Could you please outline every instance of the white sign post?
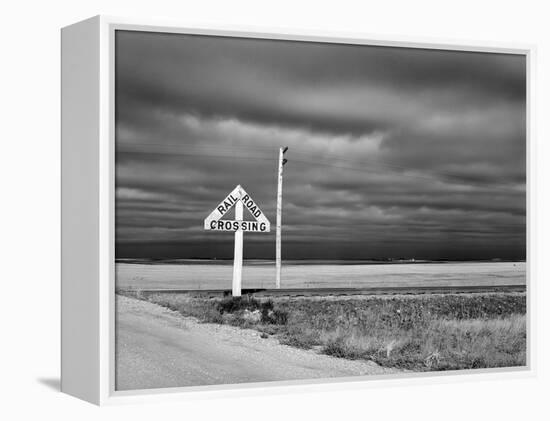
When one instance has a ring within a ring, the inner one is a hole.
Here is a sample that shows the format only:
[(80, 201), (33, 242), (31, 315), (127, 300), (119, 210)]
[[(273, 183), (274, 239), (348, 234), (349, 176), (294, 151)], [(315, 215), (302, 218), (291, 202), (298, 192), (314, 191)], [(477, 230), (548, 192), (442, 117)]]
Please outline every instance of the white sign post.
[[(235, 231), (234, 250), (234, 262), (233, 269), (232, 292), (232, 296), (241, 296), (242, 274), (243, 246), (243, 230), (239, 229)], [(235, 206), (235, 220), (239, 222), (243, 220), (243, 204), (240, 199)]]
[[(232, 296), (241, 296), (242, 274), (243, 246), (243, 232), (270, 232), (270, 222), (255, 202), (239, 184), (210, 214), (204, 221), (204, 229), (218, 231), (235, 231), (234, 258), (232, 292)], [(230, 220), (222, 219), (235, 205), (235, 220)], [(243, 211), (246, 208), (255, 219), (254, 221), (247, 221), (243, 220)]]

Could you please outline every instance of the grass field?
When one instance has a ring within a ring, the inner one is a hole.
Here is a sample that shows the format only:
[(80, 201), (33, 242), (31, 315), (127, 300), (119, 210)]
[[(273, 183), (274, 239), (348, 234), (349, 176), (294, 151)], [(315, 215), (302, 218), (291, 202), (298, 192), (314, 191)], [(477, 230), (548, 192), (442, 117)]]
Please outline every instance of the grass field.
[(206, 322), (228, 324), (259, 330), (264, 337), (275, 335), (282, 343), (301, 348), (314, 349), (326, 354), (349, 359), (370, 359), (383, 366), (402, 368), (417, 371), (444, 370), (521, 366), (526, 365), (526, 298), (524, 293), (436, 295), (378, 297), (368, 296), (350, 298), (346, 297), (292, 298), (258, 299), (249, 297), (235, 298), (200, 298), (182, 294), (125, 292), (139, 298), (153, 302)]
[[(282, 288), (364, 287), (375, 286), (485, 286), (519, 284), (525, 284), (526, 277), (525, 262), (470, 262), (418, 263), (377, 263), (336, 261), (332, 262), (320, 261), (284, 261), (283, 265)], [(155, 262), (116, 262), (116, 289), (231, 289), (232, 269), (232, 261), (203, 261), (182, 260), (175, 262), (171, 261)], [(275, 266), (273, 261), (244, 261), (242, 288), (274, 288), (275, 276)]]

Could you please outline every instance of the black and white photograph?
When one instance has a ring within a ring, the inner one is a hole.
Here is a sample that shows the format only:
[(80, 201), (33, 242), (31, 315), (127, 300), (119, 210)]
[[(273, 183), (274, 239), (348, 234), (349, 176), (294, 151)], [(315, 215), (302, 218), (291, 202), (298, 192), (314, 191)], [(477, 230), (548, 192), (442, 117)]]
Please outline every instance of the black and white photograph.
[(520, 369), (528, 366), (526, 163), (527, 67), (525, 54), (286, 39), (116, 30), (114, 42), (115, 160), (115, 391), (358, 378), (495, 369)]
[(2, 200), (2, 400), (0, 420), (38, 420), (51, 413), (60, 421), (116, 420), (317, 421), (392, 420), (409, 421), (548, 420), (547, 391), (550, 387), (550, 306), (549, 221), (550, 202), (550, 28), (546, 4), (534, 2), (395, 0), (386, 2), (290, 0), (270, 2), (99, 0), (78, 2), (29, 0), (4, 4), (3, 41)]

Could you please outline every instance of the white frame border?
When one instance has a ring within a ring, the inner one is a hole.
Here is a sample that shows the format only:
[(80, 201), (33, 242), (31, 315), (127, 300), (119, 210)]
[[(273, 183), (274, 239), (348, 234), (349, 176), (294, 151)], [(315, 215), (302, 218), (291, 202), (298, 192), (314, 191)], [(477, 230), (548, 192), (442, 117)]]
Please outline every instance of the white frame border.
[[(199, 25), (169, 20), (99, 16), (100, 40), (100, 72), (99, 211), (99, 284), (100, 383), (99, 404), (108, 404), (160, 402), (205, 399), (216, 397), (238, 397), (271, 394), (361, 389), (376, 387), (412, 386), (419, 384), (436, 384), (534, 377), (536, 373), (536, 344), (534, 315), (537, 311), (534, 297), (536, 287), (533, 277), (534, 258), (533, 247), (534, 197), (535, 149), (532, 137), (535, 71), (533, 66), (536, 54), (535, 45), (473, 41), (464, 42), (456, 40), (385, 36), (359, 33), (316, 31), (282, 28), (271, 28), (229, 25)], [(497, 369), (467, 370), (389, 375), (363, 376), (329, 379), (168, 388), (127, 391), (115, 391), (115, 276), (114, 243), (114, 206), (115, 202), (114, 157), (115, 134), (114, 129), (114, 34), (116, 30), (126, 30), (220, 36), (385, 46), (525, 55), (527, 84), (526, 111), (527, 147), (526, 151), (527, 169), (527, 230), (526, 235), (527, 257), (527, 366)]]

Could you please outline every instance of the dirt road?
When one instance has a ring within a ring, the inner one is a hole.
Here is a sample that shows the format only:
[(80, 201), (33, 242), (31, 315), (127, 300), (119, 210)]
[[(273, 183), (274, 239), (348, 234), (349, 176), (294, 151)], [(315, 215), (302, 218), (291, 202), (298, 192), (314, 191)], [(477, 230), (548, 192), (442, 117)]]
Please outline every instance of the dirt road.
[(231, 326), (201, 323), (154, 304), (117, 295), (116, 390), (125, 390), (251, 382), (341, 377), (392, 372), (371, 362), (344, 360), (282, 345), (274, 338), (262, 339), (257, 331), (241, 329)]

